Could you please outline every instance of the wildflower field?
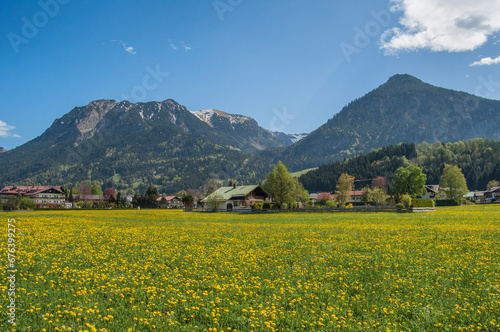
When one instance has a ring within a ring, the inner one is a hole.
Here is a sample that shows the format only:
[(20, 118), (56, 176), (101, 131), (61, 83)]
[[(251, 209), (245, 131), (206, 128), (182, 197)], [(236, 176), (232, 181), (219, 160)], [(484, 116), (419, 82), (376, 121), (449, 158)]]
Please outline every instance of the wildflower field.
[[(189, 213), (165, 210), (133, 211), (55, 211), (0, 214), (5, 229), (9, 218), (16, 218), (16, 291), (18, 308), (15, 327), (8, 323), (7, 258), (4, 254), (0, 331), (338, 331), (500, 331), (500, 207), (475, 206), (439, 209), (433, 213), (411, 214), (382, 213), (260, 214)], [(5, 253), (8, 239), (6, 230), (2, 238)]]

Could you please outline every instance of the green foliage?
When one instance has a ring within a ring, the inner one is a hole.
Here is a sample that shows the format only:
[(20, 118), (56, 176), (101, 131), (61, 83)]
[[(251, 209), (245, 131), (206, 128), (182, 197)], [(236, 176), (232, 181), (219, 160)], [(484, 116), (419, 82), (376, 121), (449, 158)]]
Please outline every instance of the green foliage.
[(183, 205), (184, 203), (185, 208), (190, 209), (192, 209), (194, 205), (194, 197), (190, 194), (186, 194), (182, 199)]
[(265, 209), (271, 209), (271, 203), (266, 201), (266, 202), (263, 203), (262, 208)]
[(255, 202), (257, 203), (253, 203), (251, 207), (252, 210), (261, 210), (263, 208), (263, 204), (261, 203)]
[(430, 199), (413, 199), (412, 204), (413, 207), (435, 207), (435, 204), (434, 200)]
[(396, 206), (396, 208), (401, 209), (406, 208), (405, 204), (401, 203), (397, 203)]
[(337, 182), (337, 186), (336, 186), (338, 193), (337, 197), (337, 201), (340, 202), (344, 203), (350, 200), (350, 193), (354, 188), (354, 180), (355, 178), (346, 173), (342, 173)]
[(97, 184), (95, 184), (91, 186), (91, 195), (103, 195), (103, 192), (101, 186)]
[(440, 182), (440, 191), (444, 192), (449, 200), (453, 200), (459, 204), (464, 200), (463, 197), (468, 191), (466, 180), (463, 174), (460, 169), (456, 166), (446, 164)]
[(20, 201), (19, 204), (19, 208), (23, 210), (30, 210), (34, 209), (36, 205), (34, 201), (31, 199), (27, 197), (23, 197)]
[(14, 196), (10, 197), (9, 198), (7, 201), (6, 206), (8, 210), (16, 210), (18, 209), (20, 204), (20, 200), (18, 197)]
[(409, 194), (413, 199), (420, 196), (427, 191), (424, 186), (426, 182), (426, 175), (422, 173), (422, 169), (414, 165), (410, 165), (406, 167), (401, 167), (396, 170), (393, 181), (393, 190), (394, 194), (399, 195)]
[(416, 146), (413, 144), (408, 144), (404, 143), (375, 150), (367, 154), (354, 157), (342, 162), (338, 161), (331, 164), (324, 165), (303, 175), (298, 179), (310, 192), (330, 191), (334, 188), (336, 188), (337, 182), (342, 173), (347, 173), (359, 179), (373, 179), (382, 176), (390, 178), (397, 168), (403, 166), (406, 160), (417, 156)]
[(303, 186), (299, 183), (297, 179), (291, 176), (286, 167), (282, 162), (278, 162), (271, 173), (269, 173), (263, 185), (263, 189), (273, 196), (275, 205), (276, 203), (281, 209), (286, 202), (287, 205), (296, 202), (296, 195), (303, 195), (304, 191)]
[(213, 211), (217, 211), (220, 205), (226, 201), (223, 196), (219, 193), (217, 192), (215, 192), (213, 193), (207, 197), (207, 206)]
[(405, 206), (403, 207), (409, 208), (412, 204), (412, 197), (409, 195), (406, 194), (401, 197), (401, 203)]
[(363, 189), (364, 192), (362, 197), (362, 201), (365, 202), (371, 202), (375, 204), (377, 206), (383, 206), (387, 205), (387, 198), (389, 197), (386, 193), (384, 189), (380, 187), (376, 187), (373, 189), (369, 189), (371, 188), (367, 187)]
[(500, 184), (499, 182), (495, 180), (490, 180), (492, 181), (489, 181), (486, 187), (487, 190), (489, 190), (493, 188), (498, 187)]
[(327, 200), (324, 205), (329, 208), (333, 208), (337, 206), (337, 203), (332, 200)]

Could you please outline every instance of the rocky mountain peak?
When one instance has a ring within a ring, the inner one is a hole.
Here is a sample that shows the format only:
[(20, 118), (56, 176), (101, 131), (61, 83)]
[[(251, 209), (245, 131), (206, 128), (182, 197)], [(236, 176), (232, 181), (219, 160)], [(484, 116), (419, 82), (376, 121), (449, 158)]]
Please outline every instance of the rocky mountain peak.
[(254, 121), (252, 118), (240, 115), (234, 114), (230, 114), (219, 110), (213, 109), (203, 110), (197, 111), (192, 113), (196, 116), (202, 121), (208, 124), (212, 127), (214, 127), (213, 119), (214, 115), (215, 117), (228, 119), (232, 125), (237, 124), (241, 124), (247, 121)]

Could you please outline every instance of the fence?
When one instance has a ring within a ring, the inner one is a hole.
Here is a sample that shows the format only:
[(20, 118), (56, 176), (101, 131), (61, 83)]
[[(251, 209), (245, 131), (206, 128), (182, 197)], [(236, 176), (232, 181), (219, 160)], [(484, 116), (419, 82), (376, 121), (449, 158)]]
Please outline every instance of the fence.
[(344, 208), (332, 208), (310, 209), (306, 208), (294, 209), (253, 209), (226, 210), (220, 209), (216, 211), (207, 210), (206, 208), (202, 209), (199, 208), (195, 209), (185, 209), (184, 211), (190, 212), (209, 213), (221, 212), (224, 213), (246, 213), (251, 214), (274, 213), (345, 213), (360, 212), (369, 213), (392, 212), (400, 213), (423, 212), (428, 212), (435, 211), (435, 208), (407, 208), (385, 207), (369, 207), (362, 206), (358, 207), (354, 207), (350, 209)]

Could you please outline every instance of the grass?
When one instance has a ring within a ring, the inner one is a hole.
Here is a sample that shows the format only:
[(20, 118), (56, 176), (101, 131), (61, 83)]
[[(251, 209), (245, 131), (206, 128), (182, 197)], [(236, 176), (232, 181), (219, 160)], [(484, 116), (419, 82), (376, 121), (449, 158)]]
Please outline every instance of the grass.
[[(186, 213), (178, 211), (60, 211), (1, 214), (6, 229), (7, 217), (17, 220), (17, 326), (11, 326), (6, 315), (8, 300), (6, 282), (2, 286), (1, 331), (312, 331), (499, 331), (500, 324), (500, 207), (472, 207), (440, 208), (434, 213), (412, 214), (282, 214), (256, 215)], [(7, 248), (7, 238), (4, 234), (3, 240)]]
[(295, 172), (291, 174), (293, 178), (294, 177), (299, 178), (301, 176), (311, 171), (318, 169), (318, 167), (314, 168), (311, 168), (296, 172)]

